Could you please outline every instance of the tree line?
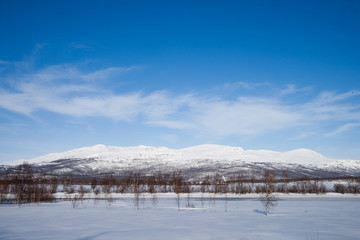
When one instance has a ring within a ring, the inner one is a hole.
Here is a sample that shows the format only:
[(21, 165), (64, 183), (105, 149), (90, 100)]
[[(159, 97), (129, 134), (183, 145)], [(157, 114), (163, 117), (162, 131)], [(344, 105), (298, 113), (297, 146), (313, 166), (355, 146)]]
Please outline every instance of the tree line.
[(106, 195), (113, 193), (132, 193), (138, 196), (142, 193), (147, 193), (151, 194), (158, 193), (175, 192), (178, 196), (182, 193), (188, 194), (194, 192), (221, 194), (229, 194), (227, 193), (239, 194), (256, 193), (266, 195), (265, 199), (269, 200), (272, 194), (276, 192), (281, 193), (298, 193), (305, 194), (309, 193), (324, 194), (329, 191), (341, 193), (346, 193), (359, 194), (360, 190), (360, 177), (349, 177), (341, 180), (347, 184), (334, 183), (332, 188), (325, 185), (325, 181), (329, 181), (334, 179), (310, 179), (305, 176), (299, 179), (290, 179), (284, 170), (281, 176), (276, 176), (273, 170), (265, 170), (261, 176), (257, 176), (253, 173), (249, 178), (242, 174), (232, 176), (227, 179), (219, 174), (205, 176), (203, 180), (195, 182), (185, 179), (181, 170), (174, 171), (170, 174), (165, 174), (158, 172), (147, 174), (143, 174), (136, 172), (121, 177), (110, 174), (97, 178), (96, 177), (83, 179), (77, 178), (71, 175), (60, 176), (45, 172), (35, 173), (31, 165), (24, 163), (16, 167), (15, 171), (4, 175), (0, 181), (0, 201), (3, 203), (15, 203), (20, 204), (53, 201), (57, 192), (61, 192), (65, 194), (73, 194), (78, 193), (80, 197), (87, 193), (94, 193), (96, 196), (102, 193)]

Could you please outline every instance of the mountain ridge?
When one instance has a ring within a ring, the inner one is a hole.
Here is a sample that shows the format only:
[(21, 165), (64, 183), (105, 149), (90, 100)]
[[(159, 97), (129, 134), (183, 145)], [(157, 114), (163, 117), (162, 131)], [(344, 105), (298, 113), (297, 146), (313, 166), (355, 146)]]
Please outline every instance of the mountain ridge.
[[(224, 145), (210, 144), (195, 145), (195, 146), (177, 149), (160, 146), (152, 146), (142, 145), (126, 147), (98, 144), (91, 146), (73, 149), (63, 152), (52, 153), (29, 159), (22, 159), (4, 163), (4, 165), (10, 165), (19, 164), (25, 161), (29, 163), (36, 163), (53, 161), (61, 158), (74, 157), (89, 157), (89, 155), (94, 155), (104, 153), (104, 152), (116, 154), (129, 154), (129, 152), (148, 153), (156, 154), (155, 149), (160, 154), (165, 152), (172, 153), (176, 152), (184, 155), (188, 158), (212, 158), (228, 160), (230, 159), (235, 160), (242, 160), (241, 157), (248, 156), (253, 154), (260, 158), (265, 158), (261, 161), (267, 162), (269, 155), (285, 155), (289, 158), (299, 155), (305, 156), (303, 155), (313, 156), (313, 158), (321, 159), (325, 162), (332, 162), (340, 160), (351, 160), (349, 159), (338, 159), (328, 158), (321, 154), (310, 149), (302, 148), (292, 150), (283, 152), (276, 152), (278, 151), (259, 149), (261, 150), (246, 150), (240, 147), (236, 147)], [(303, 164), (306, 162), (300, 162)]]
[[(89, 175), (107, 173), (109, 172), (120, 175), (131, 172), (137, 171), (145, 173), (160, 171), (168, 173), (177, 170), (181, 170), (185, 172), (189, 178), (195, 178), (211, 174), (219, 173), (226, 176), (242, 173), (241, 174), (248, 175), (252, 172), (256, 172), (259, 176), (264, 169), (271, 169), (278, 172), (283, 171), (288, 171), (295, 176), (346, 176), (350, 175), (360, 176), (360, 161), (328, 158), (321, 154), (309, 149), (302, 148), (284, 152), (279, 152), (268, 150), (246, 150), (240, 147), (235, 147), (211, 144), (206, 144), (178, 149), (173, 149), (165, 147), (158, 147), (141, 145), (130, 147), (109, 146), (101, 144), (92, 146), (79, 148), (60, 153), (52, 153), (25, 161), (32, 164), (37, 168), (62, 174), (69, 173), (81, 175)], [(3, 166), (10, 168), (23, 162), (22, 160)]]

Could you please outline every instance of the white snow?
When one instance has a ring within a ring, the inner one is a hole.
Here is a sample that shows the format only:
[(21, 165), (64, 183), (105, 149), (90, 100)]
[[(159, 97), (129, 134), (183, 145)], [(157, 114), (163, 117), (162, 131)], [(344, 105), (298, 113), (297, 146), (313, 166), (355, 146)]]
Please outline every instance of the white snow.
[(19, 208), (15, 205), (4, 205), (0, 207), (1, 216), (0, 221), (0, 239), (37, 239), (41, 240), (84, 239), (153, 239), (157, 240), (168, 239), (195, 239), (199, 240), (208, 239), (275, 239), (279, 240), (298, 239), (358, 239), (360, 235), (360, 205), (359, 196), (333, 195), (305, 196), (301, 195), (285, 197), (281, 196), (276, 207), (271, 210), (268, 217), (264, 215), (262, 204), (255, 198), (248, 198), (232, 199), (225, 200), (223, 196), (215, 201), (214, 209), (206, 197), (203, 200), (203, 208), (200, 197), (190, 200), (196, 208), (185, 208), (186, 200), (184, 194), (180, 204), (181, 208), (177, 210), (175, 196), (160, 197), (157, 208), (152, 209), (151, 198), (147, 198), (139, 210), (134, 209), (134, 204), (131, 198), (118, 199), (110, 205), (105, 201), (86, 200), (77, 208), (73, 209), (71, 201), (63, 201), (55, 203), (45, 203), (33, 205), (23, 205)]
[[(43, 164), (56, 160), (63, 159), (95, 159), (89, 166), (93, 169), (109, 168), (113, 167), (120, 168), (134, 167), (150, 163), (163, 164), (178, 167), (197, 166), (204, 163), (204, 161), (209, 161), (227, 164), (236, 163), (243, 163), (266, 162), (286, 164), (295, 164), (319, 166), (330, 169), (342, 168), (351, 169), (360, 169), (360, 161), (352, 160), (341, 160), (328, 158), (318, 153), (308, 149), (301, 149), (285, 152), (278, 152), (267, 150), (245, 150), (240, 147), (223, 146), (219, 145), (209, 144), (180, 149), (172, 149), (164, 147), (139, 146), (133, 147), (126, 147), (108, 146), (100, 144), (93, 146), (76, 149), (61, 153), (53, 153), (26, 161), (30, 163)], [(23, 162), (23, 160), (5, 163), (5, 165), (16, 165)]]

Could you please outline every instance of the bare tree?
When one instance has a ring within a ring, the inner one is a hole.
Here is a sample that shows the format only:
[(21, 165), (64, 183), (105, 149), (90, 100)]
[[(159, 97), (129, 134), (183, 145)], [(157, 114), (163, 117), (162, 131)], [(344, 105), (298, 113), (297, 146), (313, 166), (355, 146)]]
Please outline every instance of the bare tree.
[(224, 209), (225, 207), (225, 213), (227, 213), (228, 209), (228, 191), (226, 188), (225, 197), (225, 204)]
[(245, 178), (243, 174), (239, 174), (236, 179), (236, 186), (235, 190), (237, 194), (243, 194), (247, 192), (247, 189), (245, 187)]
[(256, 180), (256, 175), (254, 171), (252, 171), (251, 176), (251, 189), (250, 193), (252, 193), (253, 192), (255, 183), (257, 179)]
[(201, 208), (204, 208), (204, 198), (203, 194), (205, 193), (201, 192), (201, 199), (200, 197), (201, 204)]
[(0, 201), (1, 203), (5, 203), (7, 199), (7, 196), (9, 192), (10, 188), (10, 181), (7, 174), (6, 174), (4, 178), (5, 179), (2, 179), (0, 183), (1, 183), (0, 186)]
[(135, 173), (133, 177), (133, 184), (134, 200), (134, 207), (135, 209), (139, 209), (139, 205), (141, 192), (140, 185), (140, 173)]
[(335, 192), (343, 194), (346, 193), (346, 189), (345, 185), (341, 184), (334, 184), (334, 190)]
[(145, 207), (145, 203), (146, 199), (144, 194), (141, 194), (141, 203), (143, 210)]
[(83, 195), (76, 193), (72, 199), (71, 202), (72, 202), (72, 206), (74, 209), (80, 206), (81, 205), (83, 205), (83, 199), (84, 201)]
[(275, 180), (275, 174), (273, 171), (269, 170), (265, 170), (264, 172), (263, 179), (263, 191), (265, 194), (260, 197), (260, 199), (264, 206), (266, 210), (266, 216), (268, 216), (270, 209), (276, 205), (277, 198), (274, 194)]
[(94, 202), (94, 206), (95, 205), (98, 203), (100, 191), (99, 187), (95, 187), (97, 188), (93, 189), (93, 193), (95, 194)]
[(209, 193), (209, 210), (211, 211), (215, 211), (216, 198), (216, 194), (214, 193)]
[(94, 177), (91, 182), (91, 187), (93, 191), (94, 191), (97, 185), (97, 181), (96, 177)]
[(16, 172), (12, 180), (13, 185), (14, 185), (13, 189), (12, 189), (15, 196), (16, 201), (19, 205), (19, 206), (24, 202), (31, 202), (32, 197), (34, 188), (33, 189), (34, 183), (34, 178), (33, 171), (31, 165), (27, 163), (24, 163), (16, 167)]
[[(157, 174), (157, 180), (156, 178), (157, 188), (157, 192), (162, 192), (161, 187), (162, 183), (165, 183), (163, 180), (162, 174), (160, 170)], [(165, 189), (164, 191), (166, 191), (166, 186)]]
[(70, 194), (74, 193), (75, 189), (73, 185), (73, 179), (71, 174), (69, 175), (64, 177), (62, 180), (63, 187), (63, 191), (68, 194)]
[(51, 194), (55, 194), (57, 191), (58, 185), (58, 183), (59, 185), (58, 180), (56, 176), (54, 176), (50, 178), (49, 182)]
[(157, 206), (158, 201), (158, 197), (156, 193), (153, 193), (152, 196), (152, 207), (154, 210)]
[(115, 182), (115, 180), (111, 174), (106, 176), (101, 180), (102, 190), (105, 195), (106, 195), (110, 194), (112, 192), (112, 188)]
[(175, 199), (178, 207), (178, 211), (180, 208), (180, 194), (182, 190), (183, 186), (182, 188), (183, 183), (183, 179), (181, 171), (175, 171), (172, 173), (172, 177), (173, 189), (176, 194), (176, 195)]
[(178, 210), (179, 212), (180, 208), (180, 193), (178, 193), (180, 192), (176, 193), (176, 195), (175, 199), (177, 204)]
[(109, 208), (112, 206), (113, 202), (115, 202), (115, 199), (113, 198), (111, 193), (105, 196), (105, 200), (106, 198), (105, 205), (108, 209)]
[(288, 193), (287, 182), (288, 184), (288, 178), (289, 178), (287, 173), (284, 169), (282, 172), (282, 183), (281, 188), (282, 192), (287, 193)]

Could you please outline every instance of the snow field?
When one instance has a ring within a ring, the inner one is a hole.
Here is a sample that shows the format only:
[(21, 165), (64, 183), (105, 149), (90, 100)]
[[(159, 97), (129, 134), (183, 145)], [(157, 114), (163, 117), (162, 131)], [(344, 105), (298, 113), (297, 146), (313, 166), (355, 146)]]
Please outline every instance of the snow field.
[(61, 201), (54, 203), (47, 203), (24, 205), (20, 207), (13, 205), (5, 205), (0, 207), (0, 239), (75, 239), (79, 240), (92, 239), (231, 239), (359, 239), (360, 233), (360, 221), (358, 217), (360, 213), (360, 196), (335, 194), (319, 195), (280, 195), (277, 206), (270, 211), (270, 215), (266, 217), (261, 203), (254, 194), (238, 198), (219, 196), (215, 201), (215, 206), (208, 200), (211, 195), (203, 196), (203, 209), (201, 201), (201, 195), (192, 195), (190, 201), (196, 208), (186, 208), (186, 194), (181, 194), (180, 210), (178, 209), (174, 194), (159, 195), (157, 207), (153, 209), (151, 195), (140, 197), (139, 209), (134, 209), (134, 201), (131, 195), (116, 199), (110, 203), (105, 200), (86, 199), (74, 209), (71, 201)]

